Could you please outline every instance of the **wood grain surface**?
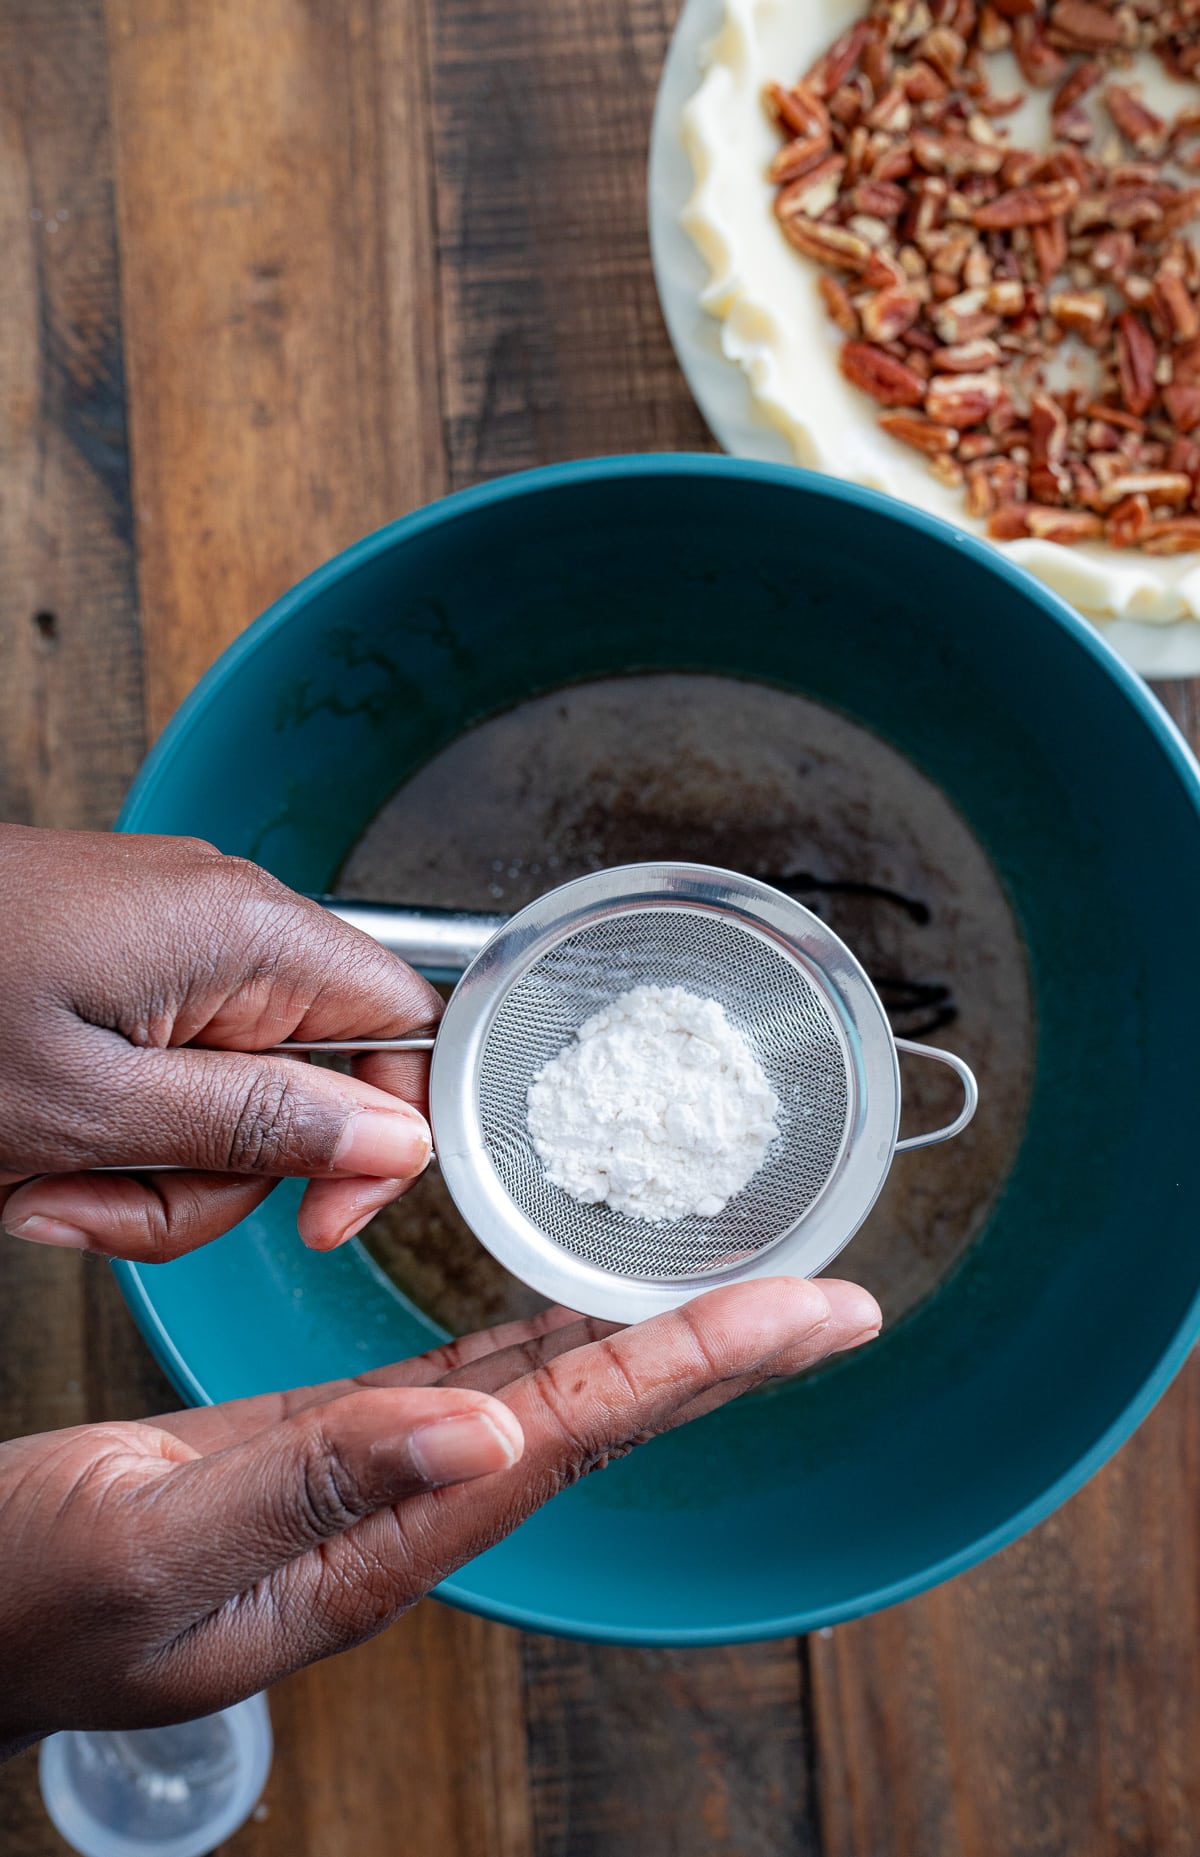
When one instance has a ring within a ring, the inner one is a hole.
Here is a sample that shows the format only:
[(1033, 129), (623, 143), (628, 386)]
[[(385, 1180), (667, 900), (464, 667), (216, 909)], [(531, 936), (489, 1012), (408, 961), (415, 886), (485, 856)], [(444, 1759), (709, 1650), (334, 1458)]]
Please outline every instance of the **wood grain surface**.
[[(644, 229), (644, 166), (650, 107), (675, 8), (664, 0), (59, 0), (0, 1), (0, 813), (46, 825), (107, 826), (147, 744), (211, 659), (275, 594), (361, 533), (451, 487), (564, 456), (709, 444), (671, 355), (655, 302)], [(224, 1848), (240, 1857), (920, 1857), (1193, 1857), (1200, 1844), (1200, 1378), (1193, 1364), (1115, 1463), (1049, 1523), (997, 1559), (919, 1602), (808, 1641), (693, 1653), (614, 1650), (522, 1636), (428, 1603), (366, 1648), (289, 1680), (272, 1695), (277, 1757), (260, 1815)], [(101, 1265), (11, 1242), (0, 1249), (0, 1424), (7, 1435), (100, 1417), (152, 1413), (171, 1399)], [(66, 1849), (43, 1817), (31, 1753), (0, 1771), (0, 1854), (45, 1857)], [(1196, 688), (1164, 693), (1179, 722), (1200, 741)]]

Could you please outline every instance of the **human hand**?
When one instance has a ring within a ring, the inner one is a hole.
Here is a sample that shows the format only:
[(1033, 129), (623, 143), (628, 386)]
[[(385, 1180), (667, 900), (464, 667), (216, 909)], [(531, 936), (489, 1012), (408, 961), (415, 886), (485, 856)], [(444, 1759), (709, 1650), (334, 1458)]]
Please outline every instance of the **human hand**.
[[(351, 1077), (295, 1059), (248, 1055), (288, 1039), (399, 1037), (436, 1020), (443, 1006), (438, 994), (395, 956), (244, 860), (228, 858), (198, 840), (33, 830), (0, 824), (0, 1000), (0, 1218), (15, 1236), (149, 1262), (175, 1257), (227, 1231), (262, 1201), (280, 1176), (312, 1177), (298, 1215), (301, 1235), (310, 1245), (327, 1249), (353, 1234), (422, 1172), (432, 1151), (424, 1114), (428, 1059), (420, 1054), (375, 1054), (356, 1060)], [(139, 1163), (187, 1170), (146, 1176), (88, 1173), (94, 1167), (136, 1168)]]
[(558, 1309), (356, 1379), (128, 1424), (102, 1424), (22, 1439), (0, 1446), (0, 1536), (5, 1544), (0, 1588), (0, 1756), (58, 1729), (149, 1726), (217, 1710), (296, 1669), (375, 1635), (456, 1568), (507, 1534), (556, 1492), (651, 1437), (712, 1409), (765, 1380), (794, 1373), (877, 1333), (880, 1312), (868, 1293), (844, 1282), (774, 1279), (717, 1289), (679, 1309), (623, 1331)]

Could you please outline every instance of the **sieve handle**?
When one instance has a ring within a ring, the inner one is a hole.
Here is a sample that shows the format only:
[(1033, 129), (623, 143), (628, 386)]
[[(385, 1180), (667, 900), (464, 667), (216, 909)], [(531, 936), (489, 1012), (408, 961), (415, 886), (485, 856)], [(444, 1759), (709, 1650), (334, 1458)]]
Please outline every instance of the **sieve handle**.
[(896, 1141), (896, 1151), (919, 1149), (947, 1141), (962, 1132), (972, 1120), (978, 1104), (978, 1086), (975, 1076), (967, 1064), (956, 1055), (941, 1048), (927, 1046), (896, 1037), (895, 1044), (898, 1051), (908, 1055), (926, 1058), (939, 1063), (954, 1071), (963, 1087), (964, 1103), (961, 1112), (953, 1122), (939, 1129)]
[(364, 1054), (380, 1052), (432, 1052), (436, 1043), (433, 1034), (389, 1039), (289, 1041), (249, 1055), (264, 1056), (288, 1056), (299, 1053)]

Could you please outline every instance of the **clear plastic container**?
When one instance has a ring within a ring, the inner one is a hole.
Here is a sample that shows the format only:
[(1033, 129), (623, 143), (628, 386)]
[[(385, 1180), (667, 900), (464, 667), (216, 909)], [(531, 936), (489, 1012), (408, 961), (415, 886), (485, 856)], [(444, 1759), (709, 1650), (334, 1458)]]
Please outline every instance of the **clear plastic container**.
[(257, 1695), (220, 1713), (175, 1726), (125, 1732), (65, 1732), (46, 1739), (40, 1753), (40, 1783), (45, 1807), (60, 1834), (83, 1857), (203, 1857), (242, 1825), (256, 1806), (271, 1767), (272, 1739), (266, 1696)]

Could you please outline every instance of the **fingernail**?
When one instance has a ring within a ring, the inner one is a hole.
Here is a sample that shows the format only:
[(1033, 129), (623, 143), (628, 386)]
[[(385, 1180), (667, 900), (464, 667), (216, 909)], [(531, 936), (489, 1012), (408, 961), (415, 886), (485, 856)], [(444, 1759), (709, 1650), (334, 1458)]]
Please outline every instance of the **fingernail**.
[(839, 1342), (837, 1351), (849, 1351), (877, 1338), (881, 1331), (881, 1325), (876, 1325), (862, 1330)]
[(80, 1230), (63, 1222), (41, 1215), (30, 1215), (4, 1227), (11, 1235), (27, 1241), (66, 1248), (84, 1249), (91, 1243), (90, 1237)]
[(519, 1456), (518, 1448), (486, 1414), (477, 1413), (446, 1418), (419, 1428), (410, 1436), (409, 1447), (412, 1459), (419, 1473), (433, 1485), (443, 1485), (465, 1481), (511, 1468)]
[(432, 1142), (428, 1125), (419, 1113), (406, 1105), (398, 1104), (394, 1110), (363, 1109), (352, 1114), (344, 1129), (331, 1163), (337, 1171), (381, 1177), (412, 1179), (426, 1169), (432, 1154)]

